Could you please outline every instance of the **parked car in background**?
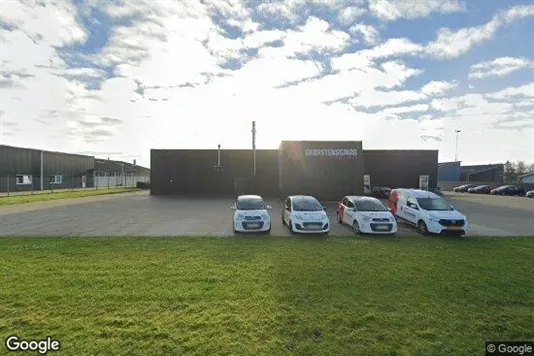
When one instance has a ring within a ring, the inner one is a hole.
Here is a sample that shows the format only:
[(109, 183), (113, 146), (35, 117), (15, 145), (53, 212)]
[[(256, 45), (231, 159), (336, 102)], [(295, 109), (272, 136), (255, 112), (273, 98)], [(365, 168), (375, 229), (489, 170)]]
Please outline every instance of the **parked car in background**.
[(391, 188), (387, 187), (384, 187), (376, 186), (371, 188), (370, 196), (380, 199), (388, 199), (391, 191)]
[(521, 188), (516, 186), (508, 185), (504, 185), (491, 190), (490, 194), (495, 195), (518, 196), (522, 196), (525, 195), (525, 191)]
[(270, 206), (266, 205), (262, 197), (257, 195), (242, 195), (237, 198), (235, 203), (230, 208), (234, 210), (233, 219), (233, 229), (234, 233), (245, 232), (265, 232), (269, 233), (271, 230), (271, 219), (268, 212), (271, 208)]
[(491, 192), (492, 188), (491, 186), (487, 185), (481, 185), (471, 188), (468, 189), (468, 193), (481, 194), (488, 194)]
[(365, 233), (374, 234), (389, 234), (394, 235), (397, 231), (397, 223), (395, 218), (392, 214), (381, 201), (373, 197), (351, 196), (345, 196), (338, 204), (336, 213), (338, 223), (351, 226), (355, 234)]
[(533, 190), (526, 192), (525, 196), (529, 198), (534, 198), (534, 190)]
[(443, 194), (440, 187), (435, 187), (437, 188), (433, 188), (429, 190), (429, 191), (434, 193), (440, 196), (443, 196)]
[(325, 211), (326, 209), (315, 197), (303, 195), (294, 195), (286, 198), (283, 203), (281, 220), (283, 225), (287, 225), (291, 233), (311, 233), (315, 234), (319, 233), (324, 234), (328, 234), (330, 230), (330, 221)]
[(457, 192), (464, 193), (468, 191), (468, 189), (475, 187), (475, 185), (473, 184), (465, 184), (453, 188), (453, 192)]
[(441, 234), (448, 233), (460, 235), (467, 234), (468, 224), (467, 217), (457, 210), (441, 197), (431, 192), (417, 189), (394, 189), (391, 193), (388, 203), (389, 208), (396, 217), (418, 228), (423, 235), (430, 234)]

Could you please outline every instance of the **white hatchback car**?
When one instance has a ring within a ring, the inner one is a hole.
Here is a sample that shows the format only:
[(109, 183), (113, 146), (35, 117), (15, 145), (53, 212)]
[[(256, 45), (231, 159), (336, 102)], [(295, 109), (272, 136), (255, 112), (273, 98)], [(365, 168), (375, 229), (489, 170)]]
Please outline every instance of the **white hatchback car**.
[(288, 226), (290, 232), (293, 233), (328, 234), (330, 230), (330, 221), (325, 211), (326, 209), (317, 199), (311, 196), (299, 195), (287, 197), (284, 201), (282, 213), (282, 224)]
[(235, 203), (230, 208), (235, 211), (233, 215), (233, 229), (234, 233), (243, 232), (265, 232), (269, 233), (271, 230), (271, 219), (268, 211), (272, 208), (268, 205), (266, 205), (262, 197), (257, 195), (242, 195), (237, 198)]
[(381, 201), (373, 197), (357, 196), (346, 196), (338, 203), (337, 214), (337, 219), (339, 223), (351, 226), (356, 234), (362, 233), (377, 234), (387, 234), (394, 235), (397, 231), (397, 223), (395, 217)]

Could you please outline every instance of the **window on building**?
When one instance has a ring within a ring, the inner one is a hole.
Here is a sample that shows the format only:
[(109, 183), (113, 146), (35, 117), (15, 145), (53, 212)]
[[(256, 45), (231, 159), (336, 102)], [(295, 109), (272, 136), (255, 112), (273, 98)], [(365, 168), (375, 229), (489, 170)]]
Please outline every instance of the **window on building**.
[(28, 185), (32, 184), (32, 176), (30, 175), (17, 175), (16, 178), (16, 184), (19, 185)]
[(56, 175), (52, 175), (50, 178), (50, 183), (53, 184), (61, 184), (62, 182), (62, 175), (58, 174)]

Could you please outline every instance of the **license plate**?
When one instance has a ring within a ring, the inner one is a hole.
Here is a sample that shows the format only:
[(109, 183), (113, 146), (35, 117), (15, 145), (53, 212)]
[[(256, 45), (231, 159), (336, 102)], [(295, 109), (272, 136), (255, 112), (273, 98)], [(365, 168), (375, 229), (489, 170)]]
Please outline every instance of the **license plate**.
[(255, 224), (256, 223), (252, 224), (248, 224), (248, 228), (259, 228), (259, 224)]
[(453, 231), (462, 230), (462, 227), (458, 226), (452, 226), (448, 228), (450, 229), (448, 230), (455, 230)]
[(322, 228), (322, 224), (311, 224), (307, 226), (309, 227), (307, 228), (314, 229), (320, 229)]
[(389, 226), (387, 225), (376, 225), (375, 228), (377, 230), (389, 230)]

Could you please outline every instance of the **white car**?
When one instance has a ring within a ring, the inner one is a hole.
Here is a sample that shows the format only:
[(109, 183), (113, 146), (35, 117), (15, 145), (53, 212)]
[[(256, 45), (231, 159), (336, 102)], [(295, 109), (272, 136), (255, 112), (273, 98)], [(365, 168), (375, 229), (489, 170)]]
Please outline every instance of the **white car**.
[(288, 196), (284, 201), (282, 213), (282, 224), (287, 225), (291, 233), (295, 233), (328, 234), (330, 230), (330, 221), (325, 211), (326, 209), (317, 199), (311, 196), (301, 195)]
[(397, 218), (417, 227), (423, 235), (430, 234), (437, 234), (450, 233), (460, 235), (464, 235), (467, 233), (468, 225), (467, 217), (457, 210), (441, 197), (431, 192), (417, 189), (396, 189), (391, 192), (388, 204), (390, 209)]
[(233, 215), (233, 229), (234, 233), (245, 232), (265, 232), (269, 233), (271, 230), (271, 219), (268, 211), (272, 208), (268, 205), (266, 205), (262, 197), (255, 195), (241, 195), (231, 207), (231, 209), (235, 211)]
[(351, 226), (356, 234), (364, 233), (375, 234), (387, 234), (394, 235), (397, 231), (397, 223), (395, 217), (381, 201), (373, 197), (357, 196), (346, 196), (338, 203), (337, 214), (337, 219), (339, 223)]

